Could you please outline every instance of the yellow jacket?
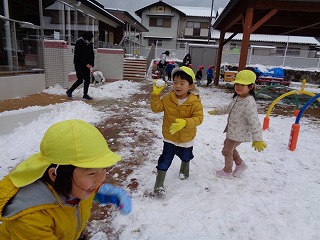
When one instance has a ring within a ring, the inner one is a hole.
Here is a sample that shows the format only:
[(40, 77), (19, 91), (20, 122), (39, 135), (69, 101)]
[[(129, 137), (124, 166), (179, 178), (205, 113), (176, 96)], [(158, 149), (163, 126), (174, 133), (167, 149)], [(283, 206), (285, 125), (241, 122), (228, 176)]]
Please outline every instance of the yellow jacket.
[(31, 240), (37, 239), (46, 240), (75, 240), (79, 238), (81, 233), (84, 229), (90, 215), (94, 194), (85, 200), (81, 200), (79, 205), (73, 206), (66, 204), (52, 188), (39, 180), (22, 188), (18, 188), (13, 185), (8, 176), (0, 181), (0, 220), (2, 223), (0, 226), (0, 240), (22, 240), (20, 239)]
[[(151, 94), (151, 98), (150, 102), (151, 108), (153, 112), (160, 112), (164, 111), (164, 116), (163, 120), (162, 129), (163, 137), (168, 140), (178, 143), (183, 143), (192, 141), (196, 135), (196, 127), (202, 123), (203, 119), (203, 108), (200, 96), (195, 94), (191, 93), (185, 102), (180, 106), (178, 103), (178, 99), (173, 91), (166, 95), (162, 98), (160, 98), (160, 93), (159, 95)], [(170, 130), (170, 125), (175, 122), (176, 118), (181, 118), (187, 120), (186, 127), (175, 133), (176, 134), (171, 135)]]

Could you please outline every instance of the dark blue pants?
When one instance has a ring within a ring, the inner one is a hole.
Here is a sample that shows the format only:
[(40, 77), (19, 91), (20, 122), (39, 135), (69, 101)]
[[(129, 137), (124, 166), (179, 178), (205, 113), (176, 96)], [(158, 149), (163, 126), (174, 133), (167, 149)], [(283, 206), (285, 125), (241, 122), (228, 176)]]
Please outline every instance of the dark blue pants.
[(187, 162), (194, 158), (193, 151), (193, 146), (188, 148), (183, 148), (167, 142), (164, 142), (163, 151), (158, 160), (158, 164), (157, 169), (163, 171), (167, 171), (169, 168), (175, 155), (177, 155), (182, 161)]
[(84, 96), (88, 95), (88, 91), (90, 83), (90, 69), (86, 67), (79, 66), (75, 66), (76, 73), (77, 79), (77, 80), (71, 87), (68, 91), (71, 93), (80, 85), (84, 82), (84, 92), (83, 96)]

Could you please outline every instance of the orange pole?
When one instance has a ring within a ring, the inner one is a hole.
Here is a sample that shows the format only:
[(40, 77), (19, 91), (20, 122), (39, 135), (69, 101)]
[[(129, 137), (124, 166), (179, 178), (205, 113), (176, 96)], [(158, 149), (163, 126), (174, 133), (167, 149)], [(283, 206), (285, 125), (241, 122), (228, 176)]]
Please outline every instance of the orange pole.
[(292, 125), (290, 137), (288, 147), (289, 150), (294, 151), (296, 148), (297, 143), (298, 139), (298, 137), (300, 129), (300, 125), (295, 123), (295, 124)]
[(269, 119), (269, 117), (265, 117), (263, 122), (263, 126), (262, 130), (265, 130), (269, 128), (270, 117)]
[(295, 109), (294, 112), (294, 116), (297, 117), (299, 113), (299, 109)]

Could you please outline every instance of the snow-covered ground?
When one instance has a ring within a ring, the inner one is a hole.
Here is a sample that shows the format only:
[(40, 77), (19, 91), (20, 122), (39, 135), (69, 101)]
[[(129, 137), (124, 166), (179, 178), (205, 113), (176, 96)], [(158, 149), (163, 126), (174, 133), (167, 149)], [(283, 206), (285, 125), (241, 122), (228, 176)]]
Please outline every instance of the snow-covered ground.
[[(155, 179), (155, 167), (163, 145), (161, 135), (161, 114), (156, 114), (151, 111), (148, 102), (141, 100), (140, 109), (142, 121), (132, 125), (143, 133), (144, 129), (153, 130), (157, 136), (148, 149), (141, 149), (149, 160), (133, 170), (127, 181), (135, 177), (139, 183), (138, 190), (131, 192), (133, 200), (133, 211), (128, 217), (114, 211), (114, 220), (110, 222), (101, 220), (92, 222), (89, 229), (93, 234), (91, 240), (112, 239), (100, 230), (101, 225), (108, 224), (119, 234), (119, 240), (161, 240), (165, 239), (176, 240), (202, 239), (251, 240), (318, 240), (320, 236), (320, 150), (319, 146), (320, 122), (302, 117), (300, 122), (301, 127), (296, 151), (291, 152), (287, 148), (291, 127), (295, 120), (294, 116), (270, 116), (270, 128), (262, 133), (268, 148), (260, 153), (253, 150), (250, 143), (242, 143), (237, 149), (249, 168), (241, 178), (221, 179), (215, 176), (215, 170), (222, 169), (224, 161), (221, 152), (225, 135), (223, 131), (228, 115), (210, 116), (207, 111), (230, 102), (233, 95), (217, 88), (200, 88), (205, 117), (204, 122), (198, 128), (194, 149), (195, 156), (190, 165), (190, 178), (183, 181), (178, 178), (180, 161), (177, 157), (168, 171), (165, 183), (167, 194), (164, 199), (155, 199), (144, 195), (152, 190)], [(4, 176), (18, 163), (39, 150), (39, 144), (44, 133), (49, 126), (56, 122), (68, 119), (76, 118), (97, 124), (112, 113), (107, 111), (103, 113), (82, 101), (73, 101), (44, 107), (37, 106), (14, 111), (0, 113), (0, 119), (12, 115), (28, 112), (46, 110), (29, 123), (22, 123), (10, 133), (0, 136), (0, 179)], [(142, 84), (152, 84), (125, 81), (111, 82), (101, 87), (89, 89), (89, 94), (96, 99), (111, 98), (128, 98), (139, 91)], [(45, 91), (48, 93), (65, 95), (65, 89), (56, 86)], [(123, 148), (117, 153), (125, 157), (133, 154), (129, 148)], [(304, 89), (317, 93), (317, 88)], [(83, 89), (79, 89), (74, 95), (81, 94)], [(262, 122), (265, 115), (259, 115)]]

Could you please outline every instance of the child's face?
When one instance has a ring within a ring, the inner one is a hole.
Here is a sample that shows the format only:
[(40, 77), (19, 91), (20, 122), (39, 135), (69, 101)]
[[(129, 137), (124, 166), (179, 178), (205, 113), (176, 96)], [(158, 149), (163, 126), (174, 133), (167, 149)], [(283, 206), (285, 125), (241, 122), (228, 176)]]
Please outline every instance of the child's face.
[(94, 192), (96, 188), (100, 186), (104, 180), (106, 176), (106, 169), (95, 169), (79, 168), (75, 168), (74, 173), (73, 171), (72, 186), (71, 195), (82, 200), (84, 200), (88, 198)]
[(237, 83), (235, 83), (235, 92), (241, 97), (246, 97), (250, 95), (249, 92), (252, 88), (253, 87), (249, 88), (248, 85), (244, 85)]
[(184, 79), (181, 79), (180, 76), (176, 76), (173, 81), (173, 89), (178, 99), (184, 99), (188, 97), (188, 94), (189, 90), (193, 89), (194, 85), (195, 84), (191, 84), (191, 86), (188, 81)]

